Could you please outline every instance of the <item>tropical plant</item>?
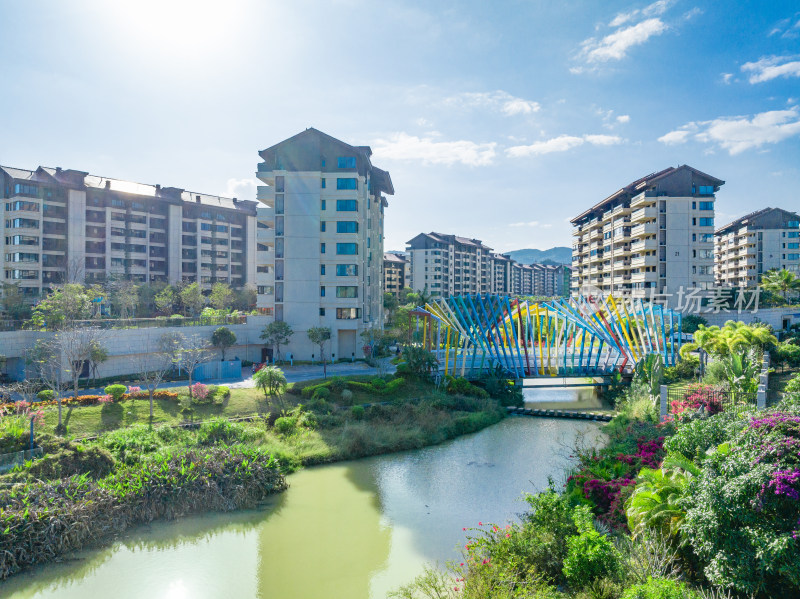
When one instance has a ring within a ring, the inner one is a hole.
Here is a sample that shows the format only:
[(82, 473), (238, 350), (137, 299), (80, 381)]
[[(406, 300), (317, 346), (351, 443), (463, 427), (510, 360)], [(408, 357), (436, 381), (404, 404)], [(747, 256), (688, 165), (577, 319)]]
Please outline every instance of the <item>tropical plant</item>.
[(331, 328), (319, 326), (308, 328), (307, 335), (311, 342), (319, 347), (320, 357), (323, 367), (323, 374), (324, 378), (327, 378), (327, 369), (325, 353), (325, 345), (331, 338)]
[(757, 384), (756, 376), (760, 368), (761, 360), (761, 355), (755, 348), (751, 348), (748, 352), (737, 351), (733, 351), (719, 360), (723, 365), (730, 390), (749, 393), (757, 390), (758, 382)]
[(761, 286), (766, 290), (781, 294), (784, 300), (788, 300), (788, 296), (800, 293), (800, 277), (785, 269), (780, 270), (776, 269), (771, 269), (761, 277)]
[(223, 362), (225, 359), (225, 351), (236, 343), (236, 336), (228, 327), (220, 327), (212, 333), (211, 340), (212, 345), (221, 350), (221, 358)]
[(695, 343), (684, 345), (681, 349), (682, 357), (684, 352), (700, 348), (714, 356), (726, 356), (733, 352), (746, 352), (754, 349), (762, 351), (775, 345), (778, 341), (768, 326), (759, 323), (749, 324), (737, 321), (727, 321), (723, 327), (716, 326), (706, 327), (701, 324), (694, 335)]
[(421, 378), (429, 375), (438, 365), (436, 358), (433, 353), (420, 346), (411, 345), (405, 347), (402, 353), (402, 357), (410, 373), (414, 376)]
[(681, 322), (681, 332), (691, 334), (695, 333), (698, 329), (700, 325), (707, 326), (709, 322), (701, 316), (693, 314), (688, 314), (690, 315), (683, 316)]
[(567, 538), (567, 554), (563, 563), (563, 570), (565, 578), (573, 589), (582, 589), (595, 580), (603, 578), (615, 578), (621, 571), (621, 557), (613, 542), (609, 537), (598, 532), (594, 525), (592, 512), (588, 506), (583, 505), (576, 508), (572, 516), (579, 534)]
[(653, 404), (657, 403), (660, 395), (660, 387), (663, 381), (663, 360), (661, 354), (651, 353), (637, 363), (635, 370), (634, 377), (644, 385), (649, 399)]
[(272, 366), (265, 366), (254, 373), (253, 378), (256, 388), (260, 389), (265, 394), (265, 399), (269, 400), (270, 395), (280, 398), (287, 385), (287, 381), (285, 375), (278, 367)]

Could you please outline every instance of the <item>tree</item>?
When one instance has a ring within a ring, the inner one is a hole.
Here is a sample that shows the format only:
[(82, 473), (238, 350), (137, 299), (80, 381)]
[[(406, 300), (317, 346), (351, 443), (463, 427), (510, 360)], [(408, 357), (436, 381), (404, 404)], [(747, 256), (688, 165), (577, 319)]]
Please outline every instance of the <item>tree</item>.
[(211, 342), (213, 346), (221, 350), (221, 359), (225, 361), (225, 351), (236, 343), (236, 335), (231, 330), (226, 327), (220, 327), (214, 331), (211, 338)]
[(159, 340), (159, 350), (148, 354), (139, 354), (136, 360), (136, 370), (138, 371), (140, 380), (145, 386), (148, 392), (151, 421), (154, 415), (154, 393), (156, 389), (162, 382), (174, 364), (176, 339), (173, 333), (165, 333)]
[(701, 325), (708, 326), (708, 321), (700, 315), (689, 314), (682, 318), (681, 327), (681, 332), (689, 334), (695, 333)]
[(138, 304), (138, 291), (139, 287), (129, 280), (121, 279), (110, 281), (109, 288), (112, 305), (121, 319), (126, 319), (135, 316), (135, 311)]
[(60, 354), (62, 363), (66, 363), (66, 370), (70, 376), (75, 398), (79, 393), (79, 381), (85, 362), (91, 362), (92, 352), (96, 353), (96, 357), (100, 357), (104, 352), (107, 359), (107, 354), (101, 343), (104, 332), (100, 329), (95, 327), (83, 327), (85, 328), (64, 329), (55, 333), (51, 342), (55, 350)]
[(90, 341), (90, 343), (88, 360), (93, 379), (97, 380), (97, 369), (100, 363), (105, 362), (109, 357), (107, 349), (97, 340)]
[(426, 350), (422, 347), (416, 346), (406, 346), (403, 351), (403, 358), (411, 374), (419, 378), (427, 377), (433, 369), (437, 367), (438, 363), (434, 354)]
[(309, 328), (307, 332), (307, 336), (312, 343), (318, 345), (320, 350), (320, 359), (323, 365), (323, 373), (325, 379), (327, 376), (327, 370), (324, 352), (325, 343), (331, 339), (331, 328), (319, 326)]
[(414, 292), (410, 287), (406, 287), (399, 291), (399, 305), (405, 305), (409, 303), (408, 295)]
[(34, 308), (31, 319), (31, 323), (38, 328), (45, 328), (49, 330), (56, 330), (69, 326), (72, 321), (87, 319), (91, 316), (92, 300), (103, 295), (101, 290), (96, 287), (85, 288), (82, 284), (72, 283), (57, 288), (45, 298)]
[(224, 283), (218, 282), (213, 284), (209, 298), (209, 302), (215, 309), (220, 310), (229, 309), (233, 299), (234, 293), (230, 286)]
[(180, 291), (180, 299), (185, 309), (195, 316), (201, 311), (205, 302), (199, 284), (195, 282), (188, 285)]
[(174, 311), (174, 307), (177, 297), (175, 288), (171, 286), (167, 286), (155, 295), (154, 302), (156, 309), (161, 313), (165, 315), (171, 315)]
[(2, 301), (3, 309), (7, 317), (12, 320), (28, 320), (31, 316), (31, 307), (22, 293), (18, 284), (14, 284), (2, 283)]
[(211, 348), (207, 340), (197, 335), (193, 335), (188, 337), (182, 336), (180, 352), (180, 363), (187, 371), (189, 382), (189, 392), (190, 398), (192, 393), (191, 386), (193, 383), (194, 370), (202, 363), (209, 361), (212, 356)]
[(138, 305), (137, 314), (141, 317), (150, 317), (154, 316), (157, 309), (155, 301), (156, 296), (168, 286), (162, 282), (156, 282), (149, 284), (143, 284), (138, 287)]
[(275, 350), (278, 360), (281, 361), (281, 353), (280, 349), (281, 345), (287, 345), (293, 333), (291, 327), (284, 321), (273, 321), (264, 328), (260, 337), (265, 341), (265, 345), (272, 346)]
[(42, 382), (46, 388), (52, 390), (58, 405), (58, 420), (57, 431), (63, 431), (62, 403), (61, 395), (63, 388), (63, 379), (62, 356), (56, 344), (52, 339), (39, 339), (29, 351), (27, 357), (27, 362), (35, 368), (37, 376)]
[(262, 391), (265, 395), (265, 399), (268, 401), (270, 395), (276, 395), (279, 399), (287, 385), (287, 381), (283, 372), (278, 368), (274, 366), (265, 366), (257, 371), (253, 376), (256, 387)]
[(248, 283), (243, 287), (234, 291), (235, 296), (233, 301), (233, 305), (236, 310), (243, 311), (250, 311), (255, 309), (257, 298), (257, 290), (255, 286)]
[(392, 293), (384, 293), (383, 300), (383, 306), (386, 311), (391, 314), (399, 305), (398, 298)]
[(772, 269), (762, 276), (761, 284), (763, 288), (769, 291), (780, 293), (784, 300), (788, 300), (790, 292), (793, 296), (796, 292), (800, 292), (800, 277), (789, 271), (784, 269), (782, 270)]

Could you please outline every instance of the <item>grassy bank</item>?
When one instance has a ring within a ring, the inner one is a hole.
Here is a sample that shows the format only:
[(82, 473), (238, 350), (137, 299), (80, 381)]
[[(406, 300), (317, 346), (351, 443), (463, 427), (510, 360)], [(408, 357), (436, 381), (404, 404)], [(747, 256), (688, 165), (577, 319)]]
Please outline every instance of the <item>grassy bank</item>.
[[(32, 564), (46, 562), (87, 545), (101, 543), (111, 535), (141, 522), (208, 510), (231, 510), (254, 506), (268, 494), (286, 489), (284, 475), (304, 466), (424, 447), (484, 428), (501, 420), (506, 411), (483, 391), (464, 387), (478, 397), (440, 391), (426, 382), (375, 383), (373, 393), (368, 380), (338, 381), (303, 394), (303, 387), (319, 387), (320, 380), (302, 384), (283, 397), (267, 399), (254, 389), (233, 390), (225, 401), (195, 404), (184, 399), (160, 399), (151, 425), (148, 400), (130, 399), (99, 405), (78, 405), (68, 408), (68, 431), (92, 436), (81, 440), (40, 431), (36, 442), (44, 448), (46, 456), (0, 478), (0, 525), (5, 531), (0, 544), (0, 578), (5, 578)], [(17, 426), (6, 416), (4, 446), (23, 448), (28, 440), (24, 416)], [(55, 407), (48, 407), (38, 431), (53, 430)], [(250, 416), (249, 421), (230, 421), (234, 416)]]

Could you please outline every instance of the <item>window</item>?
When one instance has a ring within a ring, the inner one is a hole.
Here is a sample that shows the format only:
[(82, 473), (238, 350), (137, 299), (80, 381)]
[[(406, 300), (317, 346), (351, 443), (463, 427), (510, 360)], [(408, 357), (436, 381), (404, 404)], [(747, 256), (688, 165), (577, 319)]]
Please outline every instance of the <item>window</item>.
[(701, 195), (713, 195), (714, 191), (714, 187), (712, 186), (699, 186), (698, 189), (698, 194)]
[(284, 176), (276, 176), (275, 179), (275, 191), (278, 192), (284, 192), (285, 190), (285, 180)]
[(791, 231), (786, 234), (786, 236), (789, 238), (796, 238), (800, 237), (800, 232), (796, 231)]
[(341, 169), (350, 168), (356, 168), (356, 157), (337, 157), (337, 167)]
[(794, 253), (792, 254), (787, 254), (787, 259), (790, 260), (796, 260), (800, 259), (800, 254)]
[(358, 266), (355, 264), (336, 264), (336, 276), (357, 276), (358, 272)]
[(320, 266), (320, 275), (325, 275), (326, 273), (326, 265), (322, 264)]
[(6, 211), (24, 211), (39, 212), (39, 204), (34, 202), (26, 201), (18, 201), (14, 202), (6, 203)]
[(357, 178), (337, 178), (337, 190), (357, 190)]
[(6, 220), (6, 228), (32, 228), (39, 229), (39, 221), (30, 219), (18, 218), (14, 219)]
[(325, 308), (319, 308), (319, 315), (321, 316), (325, 316)]
[(16, 195), (20, 195), (34, 197), (38, 197), (38, 188), (36, 185), (24, 184), (16, 183), (14, 189)]
[(699, 202), (699, 209), (702, 210), (713, 210), (714, 208), (714, 202), (708, 201), (703, 201)]
[(358, 222), (354, 221), (337, 221), (337, 233), (358, 233)]
[(320, 286), (320, 297), (325, 297), (326, 293), (326, 289), (324, 286)]
[(326, 188), (326, 180), (325, 178), (321, 178), (321, 188), (324, 189)]
[(786, 228), (800, 228), (800, 221), (788, 221), (786, 224)]
[(358, 204), (357, 200), (337, 200), (336, 211), (358, 211)]
[(325, 254), (326, 252), (326, 245), (325, 243), (321, 243), (320, 246), (320, 250), (321, 254)]
[(39, 241), (39, 237), (34, 236), (20, 235), (13, 235), (5, 238), (6, 245), (38, 245)]
[(212, 225), (209, 223), (201, 223), (200, 225), (201, 231), (211, 231), (212, 229)]
[(336, 253), (339, 255), (358, 255), (358, 244), (354, 243), (336, 243)]
[(321, 232), (325, 232), (326, 230), (326, 223), (325, 221), (321, 221), (320, 224), (320, 230)]
[(324, 211), (326, 210), (326, 200), (322, 199), (321, 202), (321, 210)]
[(358, 286), (336, 286), (336, 298), (358, 298)]
[(800, 249), (800, 243), (788, 243), (787, 246), (788, 249)]
[(336, 319), (346, 320), (357, 319), (360, 317), (360, 308), (336, 308)]

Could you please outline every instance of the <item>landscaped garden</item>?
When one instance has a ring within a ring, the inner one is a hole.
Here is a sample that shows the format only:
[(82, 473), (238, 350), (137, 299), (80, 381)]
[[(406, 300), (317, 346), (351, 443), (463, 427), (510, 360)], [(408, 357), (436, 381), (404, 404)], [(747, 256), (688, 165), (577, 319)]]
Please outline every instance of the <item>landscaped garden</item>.
[[(686, 404), (665, 422), (659, 422), (658, 405), (651, 392), (651, 372), (642, 367), (629, 388), (616, 391), (617, 415), (605, 428), (609, 441), (603, 449), (579, 445), (571, 449), (576, 462), (563, 484), (553, 482), (547, 491), (526, 496), (529, 508), (519, 521), (508, 523), (466, 523), (463, 559), (444, 568), (430, 568), (415, 581), (395, 592), (397, 598), (542, 598), (705, 599), (726, 597), (787, 598), (800, 596), (800, 375), (794, 374), (776, 406), (759, 412), (751, 402), (735, 407)], [(684, 382), (694, 381), (697, 388), (714, 385), (726, 391), (755, 385), (747, 357), (765, 350), (775, 351), (781, 346), (765, 327), (735, 324), (708, 328), (695, 339), (707, 347), (713, 360), (702, 381), (684, 362), (671, 376), (687, 373)], [(691, 364), (691, 355), (685, 352), (685, 361)]]

